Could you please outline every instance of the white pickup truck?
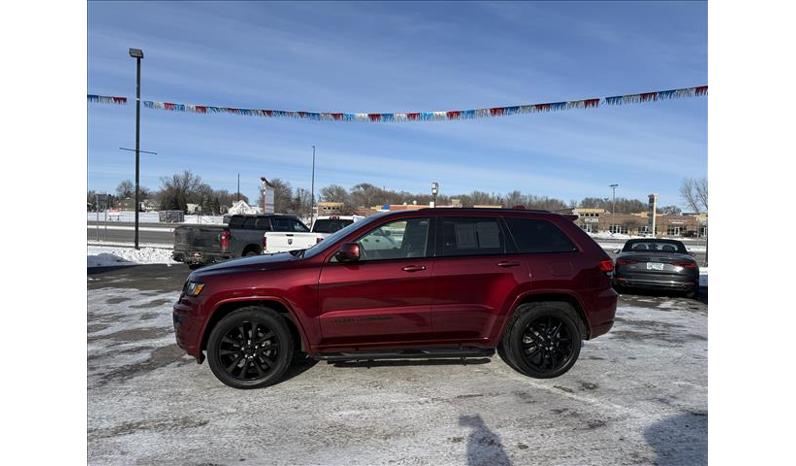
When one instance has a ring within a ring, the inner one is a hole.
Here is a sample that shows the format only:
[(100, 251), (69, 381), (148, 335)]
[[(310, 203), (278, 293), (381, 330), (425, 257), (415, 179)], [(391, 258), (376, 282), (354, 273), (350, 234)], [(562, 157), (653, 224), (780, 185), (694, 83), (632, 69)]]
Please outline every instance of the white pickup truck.
[(289, 251), (302, 249), (306, 249), (315, 245), (331, 234), (347, 226), (364, 218), (363, 216), (322, 216), (317, 218), (314, 222), (310, 232), (266, 232), (263, 237), (263, 253), (272, 253)]

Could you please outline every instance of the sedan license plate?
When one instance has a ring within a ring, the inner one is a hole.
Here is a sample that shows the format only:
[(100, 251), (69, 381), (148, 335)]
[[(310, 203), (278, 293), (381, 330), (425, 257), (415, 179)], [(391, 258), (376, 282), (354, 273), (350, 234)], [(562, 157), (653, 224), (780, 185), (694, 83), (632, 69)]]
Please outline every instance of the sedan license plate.
[(647, 263), (646, 266), (647, 266), (647, 270), (655, 270), (660, 271), (664, 270), (664, 264), (662, 263)]

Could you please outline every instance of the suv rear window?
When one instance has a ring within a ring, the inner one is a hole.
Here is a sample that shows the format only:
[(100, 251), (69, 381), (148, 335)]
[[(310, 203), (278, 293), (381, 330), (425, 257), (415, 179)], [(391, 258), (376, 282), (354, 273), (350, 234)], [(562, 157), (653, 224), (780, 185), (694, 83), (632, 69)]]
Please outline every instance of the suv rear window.
[(353, 220), (341, 219), (320, 219), (315, 221), (313, 228), (313, 232), (320, 233), (333, 233), (353, 223)]
[(271, 223), (274, 231), (281, 232), (308, 232), (307, 227), (297, 220), (293, 218), (287, 217), (271, 217)]
[(447, 256), (505, 254), (505, 240), (503, 232), (497, 218), (482, 217), (472, 218), (449, 218), (441, 217), (440, 222), (440, 233), (438, 255)]
[(520, 253), (546, 253), (569, 252), (578, 250), (565, 234), (558, 229), (555, 225), (548, 221), (542, 220), (510, 217), (505, 219)]

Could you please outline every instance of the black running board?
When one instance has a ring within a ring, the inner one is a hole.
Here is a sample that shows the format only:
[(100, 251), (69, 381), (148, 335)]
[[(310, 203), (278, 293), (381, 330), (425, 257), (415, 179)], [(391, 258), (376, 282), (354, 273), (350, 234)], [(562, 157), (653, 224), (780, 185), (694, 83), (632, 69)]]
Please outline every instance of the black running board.
[(494, 355), (495, 349), (469, 348), (447, 348), (445, 349), (420, 349), (397, 351), (344, 352), (332, 353), (322, 353), (315, 356), (315, 359), (326, 361), (359, 361), (378, 360), (401, 359), (428, 359), (490, 357)]

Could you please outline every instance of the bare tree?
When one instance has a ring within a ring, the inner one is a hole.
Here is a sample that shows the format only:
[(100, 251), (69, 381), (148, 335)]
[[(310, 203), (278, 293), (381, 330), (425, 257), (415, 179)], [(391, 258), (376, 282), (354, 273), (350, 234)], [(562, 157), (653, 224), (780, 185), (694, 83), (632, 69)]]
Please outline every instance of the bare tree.
[(188, 203), (197, 203), (200, 199), (200, 188), (203, 184), (200, 176), (194, 175), (191, 171), (187, 170), (180, 174), (174, 174), (171, 178), (162, 176), (161, 181), (162, 185), (159, 195), (161, 208), (165, 210), (179, 210), (186, 211)]
[(133, 197), (135, 193), (135, 188), (133, 184), (130, 180), (124, 180), (117, 186), (116, 190), (117, 196), (123, 199)]
[(708, 189), (707, 178), (700, 178), (702, 179), (687, 178), (683, 180), (680, 189), (680, 193), (684, 200), (694, 212), (699, 213), (708, 210)]

